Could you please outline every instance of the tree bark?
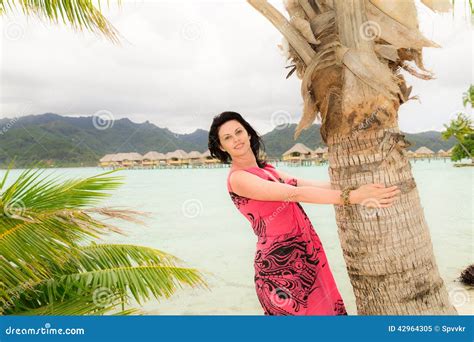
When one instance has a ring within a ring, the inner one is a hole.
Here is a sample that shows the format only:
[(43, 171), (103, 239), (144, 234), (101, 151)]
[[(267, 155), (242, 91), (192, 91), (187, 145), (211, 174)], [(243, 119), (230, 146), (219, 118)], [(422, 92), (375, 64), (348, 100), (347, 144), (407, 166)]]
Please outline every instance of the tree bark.
[[(400, 133), (396, 119), (399, 105), (396, 100), (390, 105), (390, 98), (377, 95), (372, 88), (362, 82), (346, 67), (343, 74), (342, 113), (352, 132), (332, 130), (328, 132), (329, 173), (332, 183), (339, 189), (371, 183), (381, 183), (387, 186), (398, 185), (402, 192), (401, 197), (392, 207), (372, 209), (359, 205), (354, 206), (344, 213), (336, 206), (336, 223), (347, 268), (356, 299), (359, 315), (414, 315), (418, 314), (437, 315), (457, 314), (456, 309), (450, 304), (448, 294), (439, 273), (434, 256), (430, 235), (406, 152), (408, 144)], [(360, 28), (367, 20), (364, 0), (334, 0), (334, 5), (338, 34), (344, 46), (373, 55), (377, 64), (372, 40), (361, 39)], [(368, 118), (365, 125), (358, 127), (346, 120), (352, 116), (358, 118)]]
[[(303, 73), (302, 92), (305, 108), (303, 112), (303, 128), (308, 126), (314, 121), (315, 111), (321, 113), (321, 136), (328, 146), (329, 172), (333, 188), (342, 189), (347, 186), (358, 186), (370, 183), (381, 183), (387, 186), (398, 185), (402, 192), (401, 197), (389, 208), (370, 209), (362, 205), (350, 206), (344, 213), (341, 206), (335, 206), (338, 231), (347, 268), (356, 299), (358, 315), (414, 315), (421, 314), (438, 315), (457, 314), (456, 309), (450, 304), (447, 291), (439, 273), (434, 256), (430, 235), (406, 151), (408, 145), (398, 127), (398, 107), (407, 100), (410, 92), (398, 70), (406, 60), (414, 60), (422, 69), (421, 49), (400, 50), (391, 44), (388, 59), (376, 54), (376, 43), (361, 36), (361, 27), (368, 24), (366, 4), (373, 7), (370, 2), (362, 0), (319, 0), (315, 2), (300, 1), (301, 8), (292, 0), (292, 10), (306, 13), (316, 38), (322, 40), (319, 45), (302, 44), (300, 33), (288, 29), (289, 22), (274, 9), (263, 10), (269, 6), (265, 0), (247, 0), (279, 29), (304, 62), (299, 71)], [(308, 46), (316, 50), (312, 60), (308, 60)], [(417, 43), (418, 37), (405, 39), (411, 44)], [(378, 44), (388, 45), (379, 39)], [(386, 14), (380, 14), (381, 19), (385, 19)], [(332, 52), (337, 57), (332, 59)]]
[(342, 189), (346, 186), (358, 186), (369, 183), (381, 183), (387, 186), (397, 185), (402, 192), (400, 197), (391, 207), (373, 209), (358, 205), (350, 206), (344, 214), (341, 206), (335, 206), (336, 220), (345, 262), (356, 299), (357, 311), (359, 315), (456, 315), (457, 311), (450, 303), (444, 283), (439, 274), (433, 251), (430, 235), (406, 151), (408, 144), (397, 127), (374, 131), (357, 131), (350, 136), (331, 136), (328, 141), (329, 174), (334, 189)]

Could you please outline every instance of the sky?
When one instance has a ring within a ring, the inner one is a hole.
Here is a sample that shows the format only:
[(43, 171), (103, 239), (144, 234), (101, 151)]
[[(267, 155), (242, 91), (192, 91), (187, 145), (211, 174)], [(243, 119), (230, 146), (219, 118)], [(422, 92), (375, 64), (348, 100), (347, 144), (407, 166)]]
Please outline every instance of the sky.
[[(177, 133), (190, 133), (199, 128), (208, 130), (214, 115), (227, 110), (240, 112), (262, 135), (271, 130), (278, 124), (297, 123), (301, 115), (302, 105), (299, 80), (295, 75), (285, 80), (288, 63), (277, 46), (283, 38), (272, 24), (244, 0), (211, 1), (138, 1), (124, 1), (119, 9), (112, 0), (110, 8), (103, 2), (103, 13), (122, 35), (121, 45), (115, 45), (102, 37), (86, 32), (80, 32), (61, 24), (52, 24), (15, 12), (0, 19), (0, 25), (2, 30), (0, 60), (0, 119), (51, 112), (67, 116), (84, 116), (97, 115), (114, 119), (126, 117), (137, 123), (148, 121)], [(400, 107), (399, 122), (402, 131), (411, 133), (432, 130), (442, 130), (444, 124), (459, 111), (465, 111), (462, 105), (462, 93), (466, 91), (472, 81), (472, 30), (463, 1), (457, 1), (454, 14), (436, 14), (418, 3), (420, 28), (425, 36), (441, 45), (441, 49), (431, 48), (424, 49), (425, 66), (436, 74), (436, 80), (426, 81), (406, 76), (408, 83), (413, 86), (412, 95), (419, 95), (420, 101), (410, 101)], [(270, 1), (275, 6), (284, 13), (282, 1)]]

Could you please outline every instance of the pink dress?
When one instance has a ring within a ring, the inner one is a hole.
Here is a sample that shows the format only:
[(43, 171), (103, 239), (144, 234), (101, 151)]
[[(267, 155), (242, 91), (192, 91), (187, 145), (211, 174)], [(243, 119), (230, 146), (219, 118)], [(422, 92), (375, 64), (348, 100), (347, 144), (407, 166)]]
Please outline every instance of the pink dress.
[[(260, 201), (240, 196), (232, 191), (229, 180), (230, 174), (235, 170), (231, 170), (227, 179), (227, 186), (232, 200), (237, 208), (249, 221), (258, 239), (254, 263), (256, 293), (266, 315), (347, 315), (344, 303), (338, 290), (327, 260), (322, 244), (304, 210), (298, 202)], [(264, 168), (254, 167), (244, 170), (266, 180), (284, 182), (279, 176), (272, 165), (268, 164)], [(297, 186), (297, 179), (287, 179), (286, 184)]]

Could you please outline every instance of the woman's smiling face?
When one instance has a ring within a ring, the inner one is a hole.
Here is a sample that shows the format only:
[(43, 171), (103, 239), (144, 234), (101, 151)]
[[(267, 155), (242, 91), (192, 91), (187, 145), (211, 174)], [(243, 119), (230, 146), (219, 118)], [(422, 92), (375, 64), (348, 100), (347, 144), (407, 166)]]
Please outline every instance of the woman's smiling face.
[(239, 121), (235, 120), (230, 120), (220, 126), (218, 134), (220, 143), (221, 149), (226, 151), (231, 157), (244, 155), (249, 152), (250, 146), (250, 137), (245, 129)]

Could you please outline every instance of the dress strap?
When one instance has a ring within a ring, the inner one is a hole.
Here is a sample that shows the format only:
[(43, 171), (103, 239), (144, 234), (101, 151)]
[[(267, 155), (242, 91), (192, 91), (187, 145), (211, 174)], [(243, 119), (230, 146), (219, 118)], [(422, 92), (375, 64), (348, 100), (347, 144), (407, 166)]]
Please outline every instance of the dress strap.
[(270, 173), (272, 178), (277, 182), (280, 182), (280, 176), (276, 171), (275, 167), (274, 166), (270, 164), (266, 164), (265, 169), (266, 170), (262, 169), (266, 174), (268, 174)]
[(280, 180), (276, 179), (274, 175), (267, 170), (262, 169), (262, 171), (268, 175), (274, 180), (278, 183), (279, 181)]

